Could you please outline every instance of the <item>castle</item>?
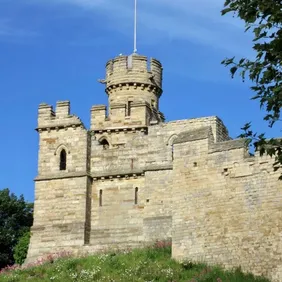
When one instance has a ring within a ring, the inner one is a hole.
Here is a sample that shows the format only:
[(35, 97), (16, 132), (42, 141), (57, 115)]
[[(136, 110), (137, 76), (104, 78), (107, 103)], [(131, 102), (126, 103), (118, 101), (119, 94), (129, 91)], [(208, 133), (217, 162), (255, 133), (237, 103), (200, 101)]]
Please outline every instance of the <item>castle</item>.
[(34, 221), (27, 263), (49, 253), (63, 250), (93, 253), (106, 248), (136, 247), (159, 240), (172, 240), (172, 256), (177, 260), (204, 261), (211, 264), (220, 264), (227, 268), (241, 266), (243, 270), (265, 275), (275, 281), (282, 281), (282, 182), (277, 181), (280, 174), (272, 169), (273, 160), (266, 156), (250, 156), (243, 139), (232, 140), (222, 121), (217, 116), (167, 122), (159, 109), (159, 100), (162, 94), (162, 64), (157, 60), (135, 54), (128, 56), (119, 56), (106, 64), (106, 79), (99, 81), (104, 84), (108, 98), (108, 111), (105, 105), (96, 105), (91, 108), (91, 126), (88, 130), (79, 118), (70, 114), (70, 102), (57, 102), (55, 113), (51, 105), (41, 104), (38, 111), (39, 154), (38, 175), (35, 180), (35, 200)]

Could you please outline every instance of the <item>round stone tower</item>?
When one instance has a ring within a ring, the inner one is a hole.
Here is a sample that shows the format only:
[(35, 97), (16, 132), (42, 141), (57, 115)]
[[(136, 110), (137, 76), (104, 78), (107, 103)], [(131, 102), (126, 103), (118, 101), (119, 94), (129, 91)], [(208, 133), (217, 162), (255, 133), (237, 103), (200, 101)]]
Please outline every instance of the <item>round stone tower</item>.
[(157, 123), (164, 120), (163, 114), (159, 112), (159, 99), (162, 94), (162, 66), (160, 62), (153, 58), (149, 60), (146, 56), (142, 56), (137, 54), (133, 54), (129, 56), (119, 56), (109, 61), (106, 65), (106, 78), (102, 81), (106, 86), (106, 92), (109, 98), (109, 113), (108, 118), (113, 121), (116, 120), (121, 120), (122, 116), (129, 118), (130, 116), (134, 122), (139, 120), (142, 125)]

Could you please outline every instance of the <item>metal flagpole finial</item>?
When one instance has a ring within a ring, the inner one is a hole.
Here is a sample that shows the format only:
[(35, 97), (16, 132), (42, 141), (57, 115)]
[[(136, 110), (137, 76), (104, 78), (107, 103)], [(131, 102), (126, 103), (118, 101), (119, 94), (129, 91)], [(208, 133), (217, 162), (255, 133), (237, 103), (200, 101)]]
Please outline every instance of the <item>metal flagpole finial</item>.
[(134, 21), (134, 52), (136, 55), (137, 51), (137, 0), (135, 0), (135, 6)]

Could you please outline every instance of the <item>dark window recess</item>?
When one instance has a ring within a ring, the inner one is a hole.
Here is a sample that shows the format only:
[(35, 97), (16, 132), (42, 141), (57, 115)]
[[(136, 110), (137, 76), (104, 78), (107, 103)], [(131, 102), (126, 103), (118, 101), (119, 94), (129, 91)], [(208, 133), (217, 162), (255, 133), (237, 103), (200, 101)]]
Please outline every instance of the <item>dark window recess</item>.
[(135, 191), (135, 205), (139, 204), (138, 203), (138, 189), (136, 186)]
[(107, 140), (105, 139), (103, 139), (100, 143), (103, 147), (105, 150), (109, 149), (109, 144)]
[(103, 204), (103, 192), (101, 189), (99, 192), (99, 206), (101, 207)]
[(63, 149), (60, 154), (60, 169), (61, 171), (66, 170), (66, 162), (67, 160), (66, 151)]
[(132, 101), (129, 101), (127, 107), (127, 116), (131, 116), (131, 113)]

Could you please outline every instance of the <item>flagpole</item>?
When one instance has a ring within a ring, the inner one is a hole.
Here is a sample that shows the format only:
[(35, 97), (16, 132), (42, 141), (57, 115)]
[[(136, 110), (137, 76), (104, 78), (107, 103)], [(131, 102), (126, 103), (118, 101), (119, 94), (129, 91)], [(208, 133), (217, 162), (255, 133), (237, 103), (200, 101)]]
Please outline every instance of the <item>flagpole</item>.
[(134, 53), (137, 53), (137, 0), (135, 0), (135, 6), (134, 21)]

